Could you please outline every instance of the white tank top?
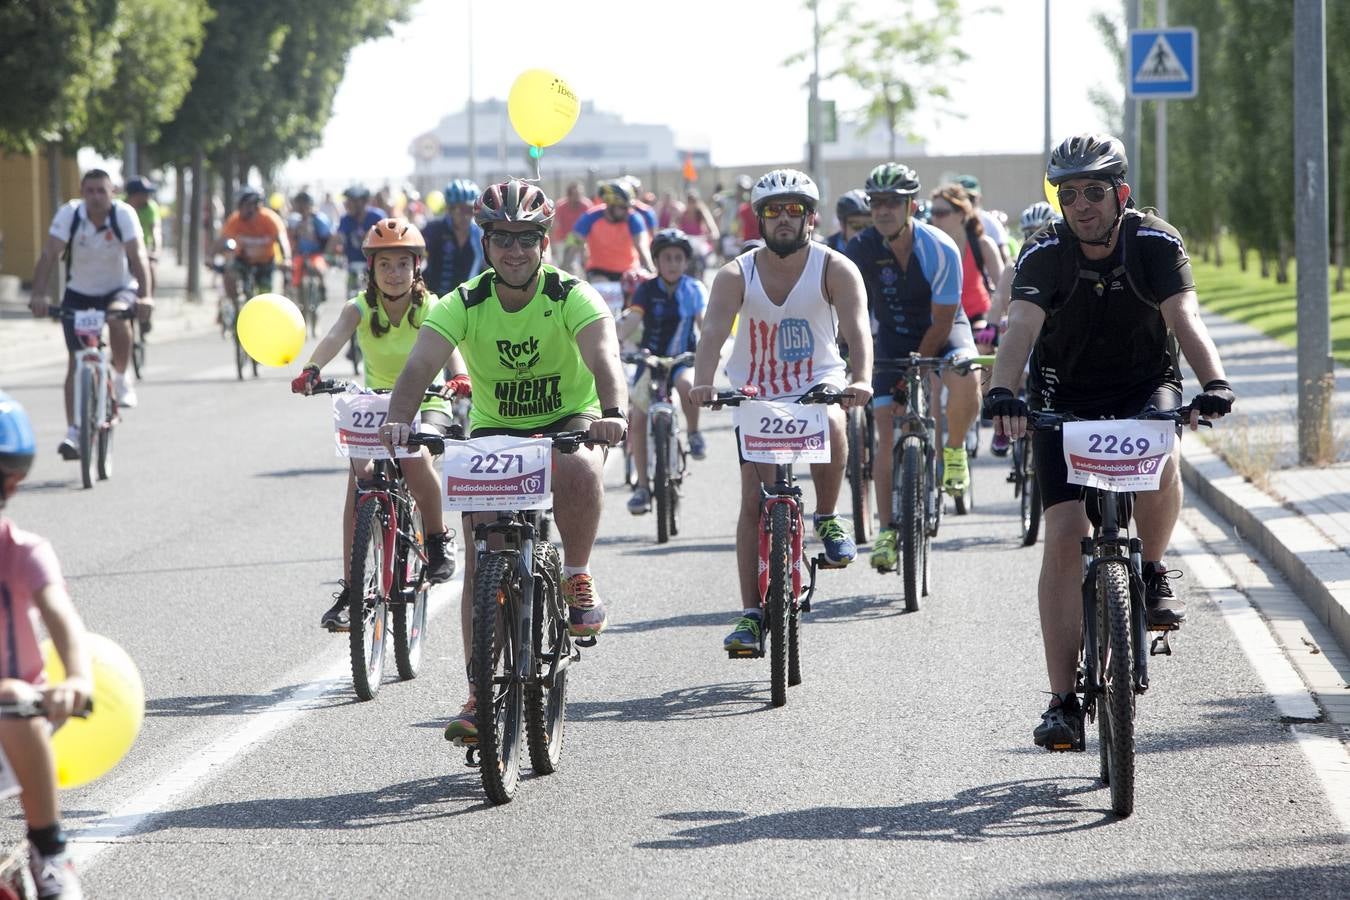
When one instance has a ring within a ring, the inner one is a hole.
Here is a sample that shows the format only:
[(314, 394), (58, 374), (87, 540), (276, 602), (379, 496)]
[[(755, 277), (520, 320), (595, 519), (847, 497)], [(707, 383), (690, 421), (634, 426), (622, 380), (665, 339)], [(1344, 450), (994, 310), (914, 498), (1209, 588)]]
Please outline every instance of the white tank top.
[(824, 298), (821, 285), (827, 251), (817, 243), (811, 242), (805, 269), (781, 306), (774, 304), (766, 294), (755, 261), (758, 250), (738, 257), (745, 285), (744, 295), (732, 351), (725, 370), (733, 387), (756, 386), (762, 399), (796, 398), (815, 385), (825, 384), (842, 389), (847, 385), (844, 363), (837, 344), (838, 321), (833, 306)]

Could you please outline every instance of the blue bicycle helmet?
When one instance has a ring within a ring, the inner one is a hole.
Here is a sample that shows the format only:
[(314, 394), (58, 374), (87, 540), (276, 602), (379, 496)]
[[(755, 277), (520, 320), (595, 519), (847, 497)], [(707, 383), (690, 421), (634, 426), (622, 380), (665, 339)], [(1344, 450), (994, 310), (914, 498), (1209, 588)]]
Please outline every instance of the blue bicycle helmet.
[(36, 450), (34, 435), (28, 415), (21, 405), (4, 392), (0, 390), (0, 474), (27, 474), (32, 464)]
[(472, 206), (477, 200), (481, 192), (480, 188), (471, 180), (461, 178), (454, 180), (447, 184), (443, 192), (444, 200), (447, 206), (465, 204)]

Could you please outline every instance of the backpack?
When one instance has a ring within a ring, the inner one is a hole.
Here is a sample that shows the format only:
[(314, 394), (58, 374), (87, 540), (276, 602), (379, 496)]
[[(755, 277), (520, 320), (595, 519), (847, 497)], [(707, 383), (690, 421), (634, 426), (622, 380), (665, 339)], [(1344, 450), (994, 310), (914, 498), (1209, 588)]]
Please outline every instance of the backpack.
[[(74, 241), (81, 223), (80, 206), (77, 201), (74, 206), (71, 225), (62, 258), (66, 273), (66, 282), (70, 281), (72, 274), (71, 266)], [(117, 215), (117, 207), (115, 202), (109, 213), (109, 221), (111, 229), (119, 243), (124, 242)]]

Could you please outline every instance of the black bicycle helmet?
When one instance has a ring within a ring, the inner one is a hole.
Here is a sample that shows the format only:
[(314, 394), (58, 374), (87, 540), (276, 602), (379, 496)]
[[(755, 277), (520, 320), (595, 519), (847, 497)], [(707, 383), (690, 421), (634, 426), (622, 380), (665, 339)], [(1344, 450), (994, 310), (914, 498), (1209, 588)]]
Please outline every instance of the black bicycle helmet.
[(1128, 165), (1125, 148), (1121, 141), (1111, 135), (1091, 134), (1080, 134), (1066, 139), (1051, 153), (1046, 170), (1046, 178), (1054, 187), (1075, 178), (1090, 178), (1114, 184), (1123, 181), (1128, 170)]
[(685, 232), (677, 228), (671, 227), (659, 231), (653, 236), (650, 247), (651, 259), (656, 260), (662, 250), (672, 247), (679, 247), (687, 257), (693, 258), (693, 251), (692, 244)]
[(855, 188), (847, 193), (842, 195), (834, 202), (834, 214), (839, 217), (841, 223), (850, 216), (870, 216), (872, 212), (872, 198), (867, 196), (867, 192)]
[(868, 194), (897, 194), (903, 196), (916, 196), (921, 186), (918, 176), (912, 168), (900, 163), (888, 162), (877, 166), (870, 173), (863, 189)]

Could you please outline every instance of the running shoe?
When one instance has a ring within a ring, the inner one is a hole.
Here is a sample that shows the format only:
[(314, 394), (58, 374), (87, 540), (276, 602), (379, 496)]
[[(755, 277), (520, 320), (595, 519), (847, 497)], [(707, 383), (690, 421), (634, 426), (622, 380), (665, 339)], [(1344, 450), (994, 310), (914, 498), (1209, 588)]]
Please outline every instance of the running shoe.
[(815, 533), (824, 543), (826, 559), (834, 565), (846, 565), (857, 557), (857, 549), (853, 536), (845, 522), (836, 515), (824, 518), (817, 518), (815, 522)]
[(454, 719), (449, 722), (444, 731), (445, 739), (457, 745), (471, 745), (477, 743), (476, 707), (475, 699), (471, 696)]
[(1162, 562), (1144, 562), (1142, 573), (1146, 591), (1145, 603), (1147, 621), (1150, 626), (1177, 626), (1186, 619), (1185, 603), (1175, 597), (1169, 583), (1171, 579), (1181, 577), (1180, 570), (1168, 570)]
[(724, 640), (724, 649), (728, 651), (745, 651), (760, 652), (762, 648), (762, 620), (760, 610), (746, 610), (743, 615), (738, 619), (733, 630)]
[(348, 603), (348, 590), (345, 580), (339, 580), (340, 590), (332, 595), (335, 602), (321, 617), (321, 626), (331, 632), (346, 632), (350, 630)]
[(427, 579), (432, 584), (440, 584), (446, 582), (453, 576), (455, 569), (455, 559), (452, 544), (453, 539), (449, 530), (438, 534), (428, 535), (426, 540), (427, 562)]
[(953, 495), (960, 494), (966, 490), (969, 480), (969, 471), (965, 446), (956, 448), (944, 447), (943, 452), (944, 474), (943, 487), (946, 492)]
[(885, 572), (894, 570), (898, 563), (898, 552), (897, 548), (898, 534), (896, 528), (883, 528), (878, 534), (873, 544), (873, 548), (869, 564), (878, 571)]
[(30, 844), (29, 853), (29, 866), (37, 892), (37, 896), (43, 900), (83, 900), (84, 895), (71, 858), (67, 851), (50, 857), (44, 857), (38, 849)]
[(583, 573), (564, 578), (562, 585), (562, 594), (569, 608), (569, 633), (576, 637), (592, 637), (602, 632), (607, 625), (607, 616), (604, 604), (596, 595), (593, 578), (590, 574)]
[(700, 432), (695, 431), (689, 433), (688, 438), (690, 455), (696, 460), (702, 460), (706, 458), (706, 441)]
[(990, 450), (995, 457), (1007, 457), (1011, 446), (1011, 442), (1007, 435), (1001, 434), (996, 434), (992, 437)]
[(1083, 713), (1077, 695), (1073, 692), (1054, 698), (1051, 705), (1042, 716), (1041, 724), (1034, 729), (1033, 736), (1035, 744), (1052, 751), (1081, 750), (1084, 745)]
[(628, 510), (631, 514), (636, 516), (648, 513), (650, 509), (651, 499), (651, 495), (649, 489), (644, 487), (637, 487), (633, 491), (627, 503)]

